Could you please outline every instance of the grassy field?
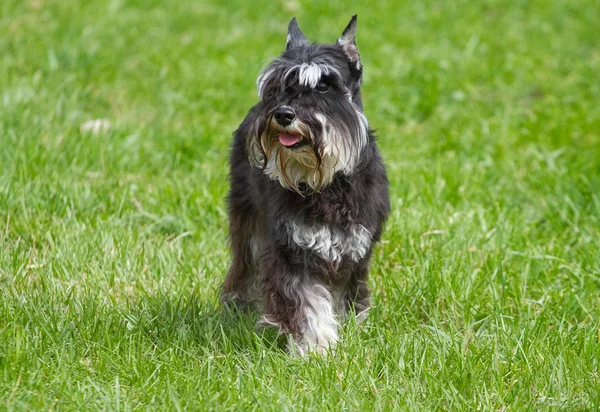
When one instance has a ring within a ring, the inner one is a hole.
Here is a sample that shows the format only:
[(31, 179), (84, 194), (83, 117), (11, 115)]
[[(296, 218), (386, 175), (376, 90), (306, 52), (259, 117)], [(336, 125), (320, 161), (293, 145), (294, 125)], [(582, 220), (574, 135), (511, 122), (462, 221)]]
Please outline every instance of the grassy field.
[[(0, 410), (375, 410), (445, 410), (596, 409), (600, 403), (600, 29), (600, 5), (594, 0), (480, 1), (380, 1), (373, 5), (288, 1), (1, 0), (0, 5)], [(295, 15), (310, 40), (335, 41), (353, 13), (359, 15), (358, 42), (365, 68), (363, 95), (366, 113), (377, 133), (391, 181), (392, 209), (382, 244), (376, 249), (371, 278), (374, 308), (365, 326), (346, 325), (337, 351), (327, 358), (289, 359), (274, 331), (255, 332), (255, 315), (238, 317), (225, 313), (218, 303), (218, 291), (230, 259), (225, 206), (228, 149), (233, 131), (256, 99), (255, 78), (265, 60), (283, 51), (288, 20)], [(100, 130), (85, 130), (94, 119), (105, 119)]]

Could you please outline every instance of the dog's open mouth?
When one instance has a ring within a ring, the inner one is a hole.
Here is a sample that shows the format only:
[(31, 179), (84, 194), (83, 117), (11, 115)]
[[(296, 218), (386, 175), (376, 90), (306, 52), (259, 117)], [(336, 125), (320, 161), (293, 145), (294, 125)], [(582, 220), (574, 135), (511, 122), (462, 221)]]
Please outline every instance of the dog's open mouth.
[(303, 136), (298, 134), (290, 134), (282, 132), (281, 134), (280, 132), (278, 137), (280, 143), (287, 148), (292, 149), (301, 146), (303, 143)]

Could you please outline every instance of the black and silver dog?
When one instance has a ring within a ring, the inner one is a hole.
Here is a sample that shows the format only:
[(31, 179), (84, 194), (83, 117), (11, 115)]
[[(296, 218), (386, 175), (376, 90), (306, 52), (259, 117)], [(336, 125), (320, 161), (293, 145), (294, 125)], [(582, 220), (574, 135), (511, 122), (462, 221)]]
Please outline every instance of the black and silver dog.
[(229, 212), (233, 262), (223, 285), (223, 302), (241, 307), (258, 302), (262, 304), (264, 322), (291, 336), (290, 351), (303, 354), (310, 350), (325, 351), (337, 342), (339, 325), (348, 313), (354, 313), (361, 321), (369, 307), (368, 270), (373, 246), (380, 238), (383, 224), (389, 212), (388, 183), (384, 166), (363, 110), (361, 98), (362, 66), (355, 38), (357, 20), (355, 15), (334, 45), (310, 44), (293, 18), (289, 25), (286, 50), (262, 71), (257, 82), (260, 100), (250, 111), (235, 133), (230, 160), (230, 177)]

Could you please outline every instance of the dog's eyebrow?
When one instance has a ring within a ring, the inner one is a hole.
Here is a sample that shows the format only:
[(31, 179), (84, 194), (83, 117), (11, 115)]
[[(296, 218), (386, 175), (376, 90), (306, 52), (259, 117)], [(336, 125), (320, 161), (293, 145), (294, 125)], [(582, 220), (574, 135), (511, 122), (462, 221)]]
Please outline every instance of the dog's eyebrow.
[(300, 84), (308, 87), (315, 88), (324, 76), (330, 77), (335, 76), (341, 77), (339, 72), (336, 68), (332, 66), (327, 64), (311, 63), (305, 63), (299, 66), (299, 80)]
[(332, 77), (336, 76), (341, 78), (341, 74), (337, 68), (327, 62), (313, 61), (312, 62), (293, 65), (287, 69), (284, 78), (293, 73), (297, 73), (299, 85), (307, 86), (314, 89), (323, 77)]
[(284, 60), (277, 60), (272, 64), (266, 67), (257, 79), (257, 84), (259, 96), (262, 96), (267, 83), (276, 78), (278, 83), (282, 84), (291, 80), (298, 81), (301, 85), (313, 88), (324, 78), (332, 79), (335, 78), (341, 80), (342, 76), (339, 70), (327, 59), (316, 59), (309, 62), (297, 63)]

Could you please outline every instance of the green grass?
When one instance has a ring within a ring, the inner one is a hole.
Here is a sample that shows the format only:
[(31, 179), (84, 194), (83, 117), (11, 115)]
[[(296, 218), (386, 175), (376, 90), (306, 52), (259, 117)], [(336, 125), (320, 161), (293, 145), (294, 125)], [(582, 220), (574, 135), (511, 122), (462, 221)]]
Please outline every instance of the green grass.
[[(0, 410), (86, 410), (177, 409), (445, 410), (596, 409), (600, 403), (600, 57), (599, 4), (594, 0), (403, 2), (383, 1), (368, 5), (295, 1), (145, 1), (3, 0), (0, 4)], [(337, 351), (327, 358), (290, 359), (273, 331), (255, 332), (255, 315), (239, 317), (226, 314), (218, 304), (218, 291), (229, 262), (225, 206), (228, 149), (233, 131), (256, 99), (255, 78), (265, 59), (278, 55), (285, 43), (287, 21), (295, 15), (310, 40), (334, 41), (354, 12), (359, 14), (358, 42), (365, 68), (364, 97), (366, 114), (378, 132), (391, 183), (392, 213), (372, 266), (373, 311), (365, 326), (346, 325)], [(81, 124), (94, 119), (108, 119), (113, 127), (99, 134), (80, 131)]]

